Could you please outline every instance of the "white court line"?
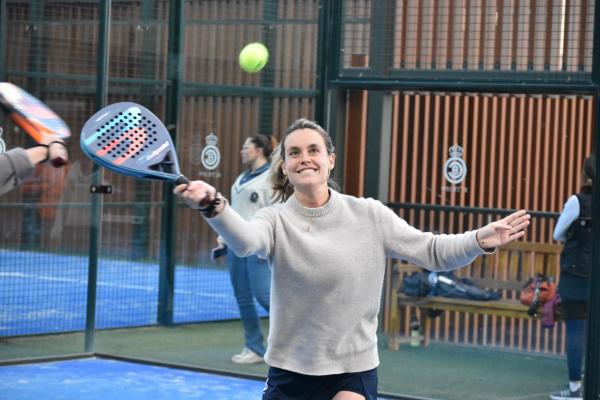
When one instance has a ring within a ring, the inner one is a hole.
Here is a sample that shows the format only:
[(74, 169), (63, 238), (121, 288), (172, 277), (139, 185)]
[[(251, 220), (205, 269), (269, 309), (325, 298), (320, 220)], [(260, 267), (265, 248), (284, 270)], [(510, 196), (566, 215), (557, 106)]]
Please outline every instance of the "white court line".
[[(28, 274), (17, 272), (0, 272), (0, 278), (6, 277), (7, 278), (12, 278), (31, 279), (35, 280), (56, 282), (77, 284), (86, 286), (88, 282), (85, 280), (70, 278), (62, 278), (58, 277)], [(159, 288), (149, 286), (122, 284), (98, 281), (96, 286), (111, 287), (122, 289), (131, 289), (149, 292), (157, 292)], [(225, 299), (230, 299), (232, 295), (224, 294), (210, 294), (188, 290), (179, 290), (175, 289), (175, 294), (187, 295), (191, 295), (203, 297)]]

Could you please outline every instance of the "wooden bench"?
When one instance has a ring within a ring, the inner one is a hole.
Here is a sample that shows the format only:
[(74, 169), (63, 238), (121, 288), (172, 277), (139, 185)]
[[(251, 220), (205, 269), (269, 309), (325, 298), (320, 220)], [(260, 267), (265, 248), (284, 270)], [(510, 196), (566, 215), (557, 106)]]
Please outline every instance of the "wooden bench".
[[(502, 321), (513, 319), (531, 319), (527, 312), (528, 308), (520, 303), (519, 296), (521, 290), (528, 279), (538, 273), (542, 273), (554, 278), (557, 283), (560, 269), (559, 257), (562, 246), (557, 244), (522, 242), (513, 242), (506, 246), (498, 249), (495, 253), (477, 258), (472, 264), (455, 272), (457, 278), (468, 277), (478, 287), (500, 292), (500, 300), (481, 301), (434, 296), (417, 298), (406, 296), (402, 291), (403, 278), (409, 274), (423, 269), (410, 264), (391, 261), (391, 268), (388, 268), (385, 293), (386, 299), (384, 311), (384, 330), (388, 338), (388, 347), (393, 350), (398, 350), (400, 343), (410, 341), (410, 320), (413, 315), (419, 315), (422, 326), (421, 343), (427, 347), (432, 336), (432, 325), (431, 310), (439, 310), (443, 312), (455, 312), (477, 316), (505, 317)], [(465, 325), (461, 329), (465, 330), (469, 327)], [(454, 330), (461, 328), (454, 326)]]

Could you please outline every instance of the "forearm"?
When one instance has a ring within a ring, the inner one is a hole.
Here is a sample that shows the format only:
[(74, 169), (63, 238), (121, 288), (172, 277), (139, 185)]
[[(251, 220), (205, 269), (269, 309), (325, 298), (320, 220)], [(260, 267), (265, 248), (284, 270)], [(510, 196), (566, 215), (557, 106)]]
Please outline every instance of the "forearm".
[(429, 256), (435, 260), (434, 268), (441, 270), (449, 270), (461, 267), (469, 264), (478, 256), (482, 255), (488, 252), (492, 252), (496, 249), (483, 249), (478, 242), (477, 237), (477, 231), (469, 231), (461, 234), (451, 235), (435, 235), (433, 239), (433, 243)]
[(175, 187), (174, 193), (178, 195), (193, 209), (197, 210), (212, 228), (237, 255), (242, 256), (253, 254), (266, 258), (272, 245), (272, 224), (269, 217), (265, 215), (259, 218), (255, 218), (251, 221), (247, 221), (234, 210), (223, 196), (212, 186), (203, 181), (193, 181), (188, 184), (181, 184)]
[(580, 209), (579, 201), (576, 196), (572, 195), (565, 204), (556, 224), (553, 234), (554, 240), (559, 241), (566, 242), (566, 234), (569, 228), (575, 220), (579, 217)]
[(428, 232), (423, 232), (410, 225), (404, 220), (400, 218), (388, 208), (377, 202), (373, 204), (377, 228), (380, 232), (386, 251), (386, 255), (390, 257), (405, 260), (433, 271), (451, 270), (468, 264), (476, 257), (486, 252), (478, 244), (477, 237), (477, 231), (471, 231), (460, 234), (448, 235), (444, 234), (438, 235)]
[(205, 218), (208, 223), (211, 227), (219, 236), (238, 256), (243, 257), (250, 255), (258, 255), (266, 259), (269, 245), (268, 233), (260, 227), (258, 221), (248, 221), (243, 218), (231, 207), (226, 205), (217, 215), (211, 218)]
[(29, 159), (33, 165), (35, 165), (41, 162), (42, 162), (48, 158), (48, 148), (44, 146), (35, 146), (30, 148), (29, 148), (25, 151)]
[(407, 232), (393, 242), (387, 242), (393, 258), (400, 258), (433, 271), (441, 271), (453, 269), (470, 264), (476, 257), (486, 252), (478, 245), (476, 237), (476, 231), (472, 231), (461, 234), (451, 235), (435, 235), (428, 233), (410, 230), (413, 232)]

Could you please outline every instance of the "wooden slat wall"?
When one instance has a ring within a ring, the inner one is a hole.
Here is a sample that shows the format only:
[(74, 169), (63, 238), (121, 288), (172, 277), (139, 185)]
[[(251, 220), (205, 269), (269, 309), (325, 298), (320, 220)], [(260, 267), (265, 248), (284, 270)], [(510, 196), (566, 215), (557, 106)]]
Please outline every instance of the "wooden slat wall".
[[(580, 96), (544, 96), (438, 93), (404, 93), (396, 93), (394, 103), (390, 190), (390, 201), (457, 206), (492, 208), (525, 208), (532, 211), (560, 212), (566, 199), (579, 189), (581, 169), (585, 158), (592, 151), (594, 102), (591, 98)], [(562, 354), (564, 350), (564, 329), (560, 324), (555, 330), (543, 330), (538, 323), (477, 315), (447, 312), (435, 321), (433, 339), (440, 340)], [(448, 233), (458, 232), (479, 227), (489, 221), (480, 216), (444, 212), (402, 211), (401, 216), (420, 229)], [(468, 172), (465, 180), (460, 186), (453, 186), (445, 181), (443, 167), (449, 156), (448, 147), (456, 144), (462, 145)], [(526, 238), (530, 242), (552, 242), (553, 221), (534, 217)], [(472, 267), (459, 270), (459, 276), (497, 274), (497, 270), (484, 272), (480, 259)], [(408, 334), (411, 314), (414, 310), (404, 309), (401, 331)], [(558, 259), (548, 261), (548, 267), (558, 268)], [(443, 187), (458, 188), (460, 192), (447, 191)]]
[[(449, 1), (431, 0), (397, 0), (395, 4), (396, 10), (396, 25), (393, 34), (395, 38), (393, 68), (411, 70), (415, 69), (426, 70), (434, 69), (502, 71), (542, 71), (591, 72), (594, 2), (586, 0), (570, 2), (555, 0), (456, 0)], [(353, 68), (351, 54), (366, 54), (372, 59), (379, 57), (378, 49), (368, 49), (371, 22), (370, 17), (372, 1), (344, 1), (345, 24), (343, 28), (344, 45), (343, 68)]]
[[(391, 164), (390, 201), (495, 208), (525, 208), (529, 210), (559, 212), (566, 198), (578, 189), (580, 172), (585, 158), (592, 150), (592, 137), (593, 99), (585, 97), (436, 93), (397, 93), (394, 104), (394, 157)], [(455, 144), (462, 145), (468, 170), (465, 181), (452, 192), (443, 188), (452, 186), (443, 178), (443, 166), (449, 156), (448, 148)], [(533, 226), (529, 233), (528, 241), (546, 241), (550, 239), (551, 224), (540, 222), (541, 226)]]

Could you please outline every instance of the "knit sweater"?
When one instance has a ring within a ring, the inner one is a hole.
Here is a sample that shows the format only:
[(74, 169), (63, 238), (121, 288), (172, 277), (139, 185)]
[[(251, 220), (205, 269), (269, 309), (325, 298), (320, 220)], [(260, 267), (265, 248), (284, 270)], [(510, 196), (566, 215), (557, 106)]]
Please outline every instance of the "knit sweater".
[(379, 201), (343, 195), (332, 190), (329, 201), (320, 208), (304, 208), (293, 195), (284, 203), (261, 209), (251, 221), (244, 220), (229, 207), (208, 222), (226, 241), (239, 257), (254, 254), (269, 260), (272, 271), (270, 330), (265, 360), (272, 366), (308, 375), (325, 375), (369, 370), (379, 365), (376, 333), (386, 257), (404, 259), (433, 271), (448, 270), (465, 265), (484, 252), (477, 243), (475, 230), (457, 235), (437, 235), (422, 232), (410, 226)]
[(26, 178), (33, 174), (34, 170), (34, 166), (27, 155), (24, 149), (20, 148), (14, 148), (4, 153), (0, 153), (0, 195), (4, 194), (21, 184)]

